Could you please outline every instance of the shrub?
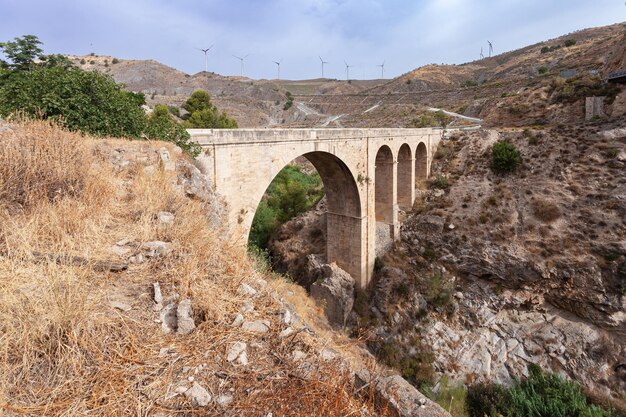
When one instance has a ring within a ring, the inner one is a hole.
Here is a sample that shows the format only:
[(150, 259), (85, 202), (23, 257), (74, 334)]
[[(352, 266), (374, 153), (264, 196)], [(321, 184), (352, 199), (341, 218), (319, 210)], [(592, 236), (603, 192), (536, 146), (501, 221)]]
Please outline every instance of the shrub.
[(576, 44), (576, 40), (574, 39), (568, 39), (564, 42), (564, 46), (566, 47), (570, 47)]
[(617, 148), (609, 148), (606, 152), (606, 156), (609, 158), (613, 159), (616, 158), (619, 152)]
[(444, 176), (440, 174), (438, 174), (435, 178), (430, 181), (431, 187), (441, 189), (445, 189), (449, 188), (450, 185), (448, 179)]
[(501, 411), (506, 409), (510, 400), (508, 392), (503, 386), (490, 383), (483, 383), (469, 386), (466, 401), (468, 412), (471, 417), (498, 417)]
[(559, 103), (572, 103), (590, 96), (605, 96), (607, 104), (611, 104), (619, 92), (619, 87), (613, 83), (604, 83), (600, 76), (594, 75), (581, 75), (581, 76), (564, 79), (560, 77), (556, 77), (551, 83), (550, 87), (551, 93), (551, 101)]
[(462, 87), (474, 87), (478, 86), (479, 83), (477, 81), (473, 80), (469, 79), (471, 80), (467, 80), (462, 83)]
[(533, 200), (532, 205), (533, 213), (536, 218), (546, 223), (556, 221), (561, 215), (558, 205), (551, 201), (541, 199)]
[(112, 64), (115, 64), (119, 63), (119, 59), (115, 58), (112, 59)]
[(183, 126), (171, 118), (167, 106), (161, 104), (157, 104), (152, 113), (148, 118), (147, 125), (145, 131), (146, 136), (151, 139), (167, 141), (175, 144), (192, 156), (195, 157), (199, 155), (201, 151), (201, 146), (190, 140), (190, 136)]
[(439, 307), (444, 307), (451, 303), (452, 299), (452, 291), (442, 274), (438, 273), (432, 276), (428, 282), (425, 297), (429, 304)]
[(538, 72), (540, 75), (544, 75), (544, 74), (548, 73), (548, 68), (544, 66), (542, 66), (538, 68)]
[(85, 59), (81, 59), (80, 62), (81, 65), (85, 65), (86, 63)]
[(145, 116), (141, 106), (145, 101), (143, 94), (124, 91), (121, 86), (115, 83), (111, 77), (97, 72), (56, 66), (52, 67), (39, 67), (26, 71), (13, 71), (0, 80), (0, 114), (6, 115), (18, 111), (47, 118), (55, 119), (71, 130), (79, 130), (97, 135), (139, 137), (145, 124)]
[(504, 174), (514, 172), (522, 162), (521, 154), (513, 144), (506, 142), (498, 142), (492, 146), (492, 160), (491, 167), (493, 171), (500, 174)]
[(180, 110), (177, 106), (169, 105), (167, 105), (169, 113), (177, 117), (180, 117)]
[(563, 379), (558, 375), (550, 373), (544, 373), (539, 366), (533, 364), (529, 365), (529, 376), (526, 380), (516, 383), (509, 391), (509, 404), (506, 411), (506, 415), (519, 416), (556, 417), (585, 416), (594, 417), (610, 416), (610, 413), (594, 405), (589, 405), (578, 384)]
[(205, 91), (201, 90), (196, 90), (190, 97), (182, 107), (188, 112), (184, 117), (185, 121), (184, 125), (188, 128), (238, 128), (237, 121), (231, 118), (224, 112), (220, 114), (218, 109), (211, 101), (209, 94)]
[(292, 96), (291, 92), (287, 91), (286, 94), (287, 100), (284, 106), (283, 105), (283, 110), (285, 111), (291, 108), (293, 104), (293, 94)]

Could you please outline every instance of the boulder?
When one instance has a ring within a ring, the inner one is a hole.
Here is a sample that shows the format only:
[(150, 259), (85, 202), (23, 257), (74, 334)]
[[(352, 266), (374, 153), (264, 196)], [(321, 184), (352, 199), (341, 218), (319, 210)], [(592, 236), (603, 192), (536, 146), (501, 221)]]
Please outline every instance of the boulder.
[(396, 374), (388, 375), (374, 375), (366, 369), (361, 369), (355, 373), (355, 385), (359, 388), (364, 388), (367, 386), (373, 386), (374, 395), (374, 399), (377, 404), (383, 407), (389, 407), (394, 413), (400, 417), (420, 416), (425, 417), (450, 417), (449, 413), (436, 403), (430, 400), (421, 393), (414, 387), (400, 376)]
[(172, 224), (175, 218), (175, 215), (170, 212), (162, 211), (160, 212), (159, 212), (157, 216), (160, 223), (167, 224)]
[(269, 332), (270, 322), (266, 320), (258, 320), (254, 321), (247, 321), (243, 323), (241, 328), (245, 331), (256, 333), (264, 333)]
[(191, 388), (187, 389), (184, 394), (193, 406), (198, 406), (202, 407), (207, 406), (210, 402), (212, 398), (209, 392), (203, 387), (196, 382), (194, 382)]
[(152, 242), (147, 242), (142, 245), (142, 249), (143, 249), (147, 252), (147, 256), (149, 257), (164, 256), (168, 254), (171, 250), (171, 244), (166, 242), (160, 241), (150, 241)]
[(177, 333), (185, 335), (191, 333), (195, 328), (195, 324), (193, 318), (193, 314), (191, 304), (191, 300), (187, 298), (181, 301), (178, 306), (176, 311), (177, 321)]
[(423, 215), (419, 217), (416, 226), (417, 231), (423, 234), (430, 235), (437, 234), (441, 234), (443, 231), (445, 220), (443, 217), (431, 215)]
[(345, 326), (348, 317), (352, 309), (354, 302), (354, 291), (355, 283), (353, 278), (346, 272), (340, 268), (334, 263), (324, 265), (321, 269), (322, 277), (311, 285), (311, 296), (320, 304), (324, 306), (324, 310), (329, 322), (341, 326)]

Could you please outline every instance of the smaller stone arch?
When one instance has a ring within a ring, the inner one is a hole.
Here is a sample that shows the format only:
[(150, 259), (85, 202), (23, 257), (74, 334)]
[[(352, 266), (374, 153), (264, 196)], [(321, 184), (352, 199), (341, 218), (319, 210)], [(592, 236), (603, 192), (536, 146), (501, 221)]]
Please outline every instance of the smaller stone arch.
[(428, 175), (428, 153), (426, 145), (421, 141), (416, 148), (415, 161), (415, 178), (416, 184), (427, 179)]
[(411, 150), (408, 144), (404, 143), (399, 149), (397, 171), (397, 198), (399, 207), (403, 210), (407, 211), (411, 209), (413, 204), (415, 187), (414, 186), (413, 171), (414, 173), (413, 164), (414, 159), (413, 159)]
[(382, 222), (388, 224), (394, 224), (394, 186), (393, 182), (394, 176), (394, 162), (392, 150), (386, 145), (382, 145), (377, 152), (375, 162), (375, 176), (374, 180), (375, 186), (375, 218), (377, 222)]

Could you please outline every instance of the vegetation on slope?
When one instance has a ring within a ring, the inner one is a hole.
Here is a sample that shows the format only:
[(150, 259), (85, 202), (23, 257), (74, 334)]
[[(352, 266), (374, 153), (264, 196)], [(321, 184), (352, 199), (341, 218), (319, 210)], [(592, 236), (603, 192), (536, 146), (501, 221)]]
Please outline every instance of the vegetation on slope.
[[(162, 412), (193, 416), (220, 415), (307, 415), (373, 415), (372, 404), (358, 400), (349, 377), (332, 362), (310, 362), (316, 372), (305, 379), (299, 376), (291, 354), (296, 349), (306, 353), (307, 358), (315, 358), (314, 339), (303, 333), (280, 339), (280, 307), (270, 291), (258, 286), (253, 316), (271, 321), (270, 331), (261, 336), (230, 325), (246, 300), (237, 290), (244, 279), (253, 282), (264, 276), (242, 252), (220, 239), (220, 230), (208, 221), (205, 202), (188, 198), (176, 189), (176, 174), (162, 169), (148, 170), (137, 161), (126, 165), (111, 164), (113, 151), (157, 153), (162, 144), (95, 138), (64, 130), (48, 121), (16, 121), (0, 126), (0, 335), (0, 415), (126, 416), (130, 414), (157, 415)], [(150, 289), (153, 282), (160, 282), (164, 298), (176, 294), (192, 300), (196, 329), (190, 335), (164, 334), (154, 321), (158, 316)], [(138, 251), (143, 242), (161, 240), (171, 244), (171, 252), (129, 266), (127, 271), (114, 274), (97, 268), (96, 260), (113, 260), (110, 246), (122, 239), (132, 240), (131, 251)], [(215, 396), (230, 395), (231, 401), (226, 407), (214, 401), (204, 407), (194, 406), (186, 397), (175, 392), (192, 377)], [(250, 345), (250, 366), (235, 365), (226, 360), (226, 351), (237, 341)], [(158, 214), (165, 210), (176, 216), (171, 224), (160, 223)], [(130, 310), (115, 308), (112, 302), (128, 303)], [(87, 262), (73, 262), (79, 257)]]
[(530, 365), (528, 378), (516, 382), (509, 388), (495, 384), (478, 384), (469, 388), (467, 396), (467, 408), (471, 417), (497, 417), (501, 415), (508, 416), (531, 417), (602, 417), (618, 416), (614, 412), (605, 410), (595, 405), (590, 404), (577, 383), (566, 380), (553, 373), (545, 373), (537, 365)]
[(316, 171), (311, 174), (303, 172), (301, 168), (295, 165), (288, 165), (277, 175), (268, 188), (255, 213), (250, 234), (249, 243), (258, 248), (265, 249), (270, 238), (276, 229), (282, 224), (294, 217), (312, 208), (323, 197), (323, 190), (321, 178)]
[(142, 107), (146, 102), (143, 94), (126, 91), (109, 76), (96, 71), (86, 71), (74, 66), (65, 57), (57, 55), (44, 55), (40, 47), (41, 43), (35, 36), (27, 35), (9, 42), (0, 43), (0, 47), (9, 61), (0, 61), (0, 115), (8, 115), (18, 112), (56, 121), (69, 129), (100, 136), (126, 137), (135, 138), (145, 137), (172, 142), (194, 157), (200, 153), (200, 147), (192, 142), (184, 127), (215, 128), (237, 128), (237, 123), (223, 112), (219, 114), (216, 108), (211, 102), (207, 92), (195, 91), (184, 106), (188, 113), (183, 127), (170, 115), (166, 106), (156, 106), (151, 116), (146, 116)]

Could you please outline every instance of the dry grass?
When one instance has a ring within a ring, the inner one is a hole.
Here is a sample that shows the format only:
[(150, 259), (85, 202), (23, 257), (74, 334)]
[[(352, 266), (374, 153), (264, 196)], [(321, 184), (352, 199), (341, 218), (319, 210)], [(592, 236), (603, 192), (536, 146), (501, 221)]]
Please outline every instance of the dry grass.
[[(244, 301), (236, 292), (240, 283), (268, 276), (258, 271), (240, 248), (230, 247), (208, 223), (204, 204), (188, 199), (174, 189), (175, 175), (161, 170), (149, 176), (138, 163), (116, 171), (95, 139), (70, 133), (43, 121), (14, 121), (12, 132), (5, 129), (0, 132), (0, 415), (57, 416), (258, 415), (272, 411), (274, 416), (301, 415), (331, 416), (373, 413), (373, 404), (357, 398), (348, 374), (331, 363), (312, 360), (312, 373), (305, 381), (289, 355), (296, 348), (313, 356), (315, 340), (303, 333), (287, 338), (278, 338), (280, 306), (268, 290), (260, 290), (252, 317), (271, 320), (271, 331), (264, 335), (247, 334), (229, 325)], [(151, 259), (122, 273), (99, 272), (88, 265), (73, 266), (35, 260), (33, 252), (80, 256), (92, 260), (115, 259), (108, 248), (123, 237), (133, 240), (132, 251), (139, 252), (142, 241), (161, 240), (171, 242), (174, 250), (167, 257)], [(189, 336), (163, 335), (154, 313), (150, 285), (158, 280), (167, 296), (176, 292), (192, 299), (197, 329)], [(173, 393), (178, 386), (189, 385), (190, 375), (214, 395), (233, 394), (234, 402), (224, 410), (214, 403), (204, 408), (192, 408), (184, 396)], [(236, 341), (248, 342), (250, 365), (246, 368), (226, 362), (226, 350)], [(176, 214), (173, 225), (160, 225), (156, 216), (162, 209)], [(110, 301), (127, 301), (133, 309), (125, 314), (110, 307)], [(125, 141), (108, 140), (119, 147), (133, 146)]]
[(533, 214), (536, 218), (546, 223), (553, 222), (561, 217), (561, 212), (557, 204), (551, 201), (543, 199), (534, 199), (532, 202), (532, 206)]

